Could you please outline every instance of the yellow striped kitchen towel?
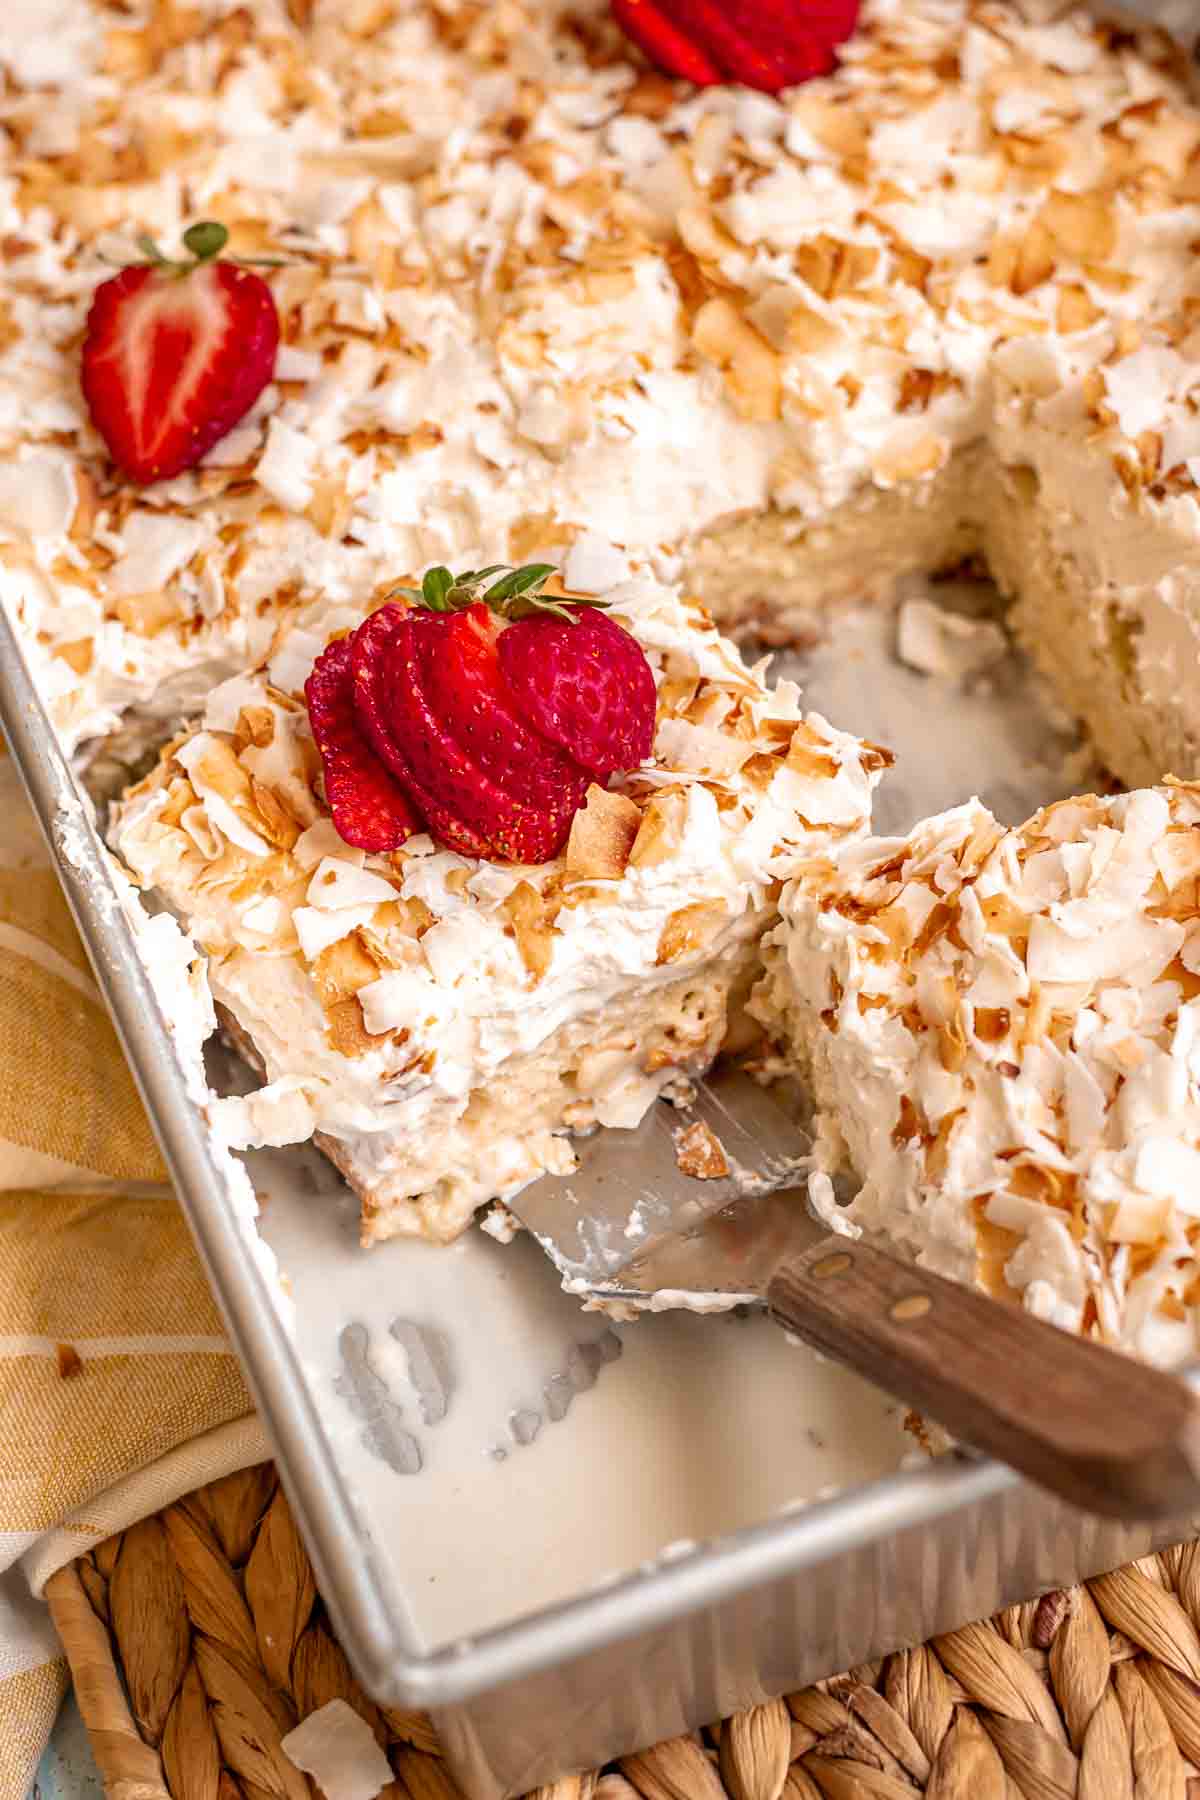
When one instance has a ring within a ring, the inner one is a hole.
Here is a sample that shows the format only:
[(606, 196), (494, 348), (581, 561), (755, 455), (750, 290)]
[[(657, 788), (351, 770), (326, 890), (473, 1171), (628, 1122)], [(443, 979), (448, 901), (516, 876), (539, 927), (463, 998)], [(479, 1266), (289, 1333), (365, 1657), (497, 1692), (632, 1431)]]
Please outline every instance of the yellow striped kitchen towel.
[(49, 1575), (95, 1543), (208, 1481), (269, 1453), (97, 987), (10, 759), (0, 753), (0, 1800), (25, 1800), (66, 1683), (65, 1666), (39, 1592)]

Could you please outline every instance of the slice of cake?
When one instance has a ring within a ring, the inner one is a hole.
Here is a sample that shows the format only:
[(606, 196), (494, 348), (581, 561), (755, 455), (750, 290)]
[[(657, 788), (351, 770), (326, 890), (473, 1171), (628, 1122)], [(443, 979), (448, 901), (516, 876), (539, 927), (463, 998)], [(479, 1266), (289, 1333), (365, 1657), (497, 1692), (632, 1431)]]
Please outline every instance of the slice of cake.
[[(615, 698), (602, 669), (584, 668), (602, 633), (550, 618), (550, 635), (580, 649), (564, 689), (543, 664), (519, 708), (604, 773), (589, 732), (605, 712), (624, 732), (640, 663), (649, 684), (648, 755), (610, 781), (582, 779), (558, 829), (562, 849), (536, 862), (503, 860), (540, 840), (518, 835), (482, 842), (504, 801), (465, 792), (465, 756), (522, 801), (533, 793), (532, 759), (508, 756), (525, 725), (514, 715), (498, 743), (475, 664), (454, 663), (452, 685), (393, 755), (410, 695), (400, 654), (375, 665), (375, 636), (424, 630), (415, 658), (469, 615), (385, 606), (364, 624), (362, 609), (323, 607), (302, 618), (267, 670), (226, 682), (210, 695), (201, 724), (176, 739), (116, 813), (110, 839), (139, 883), (168, 903), (207, 955), (213, 995), (236, 1042), (267, 1079), (259, 1093), (218, 1103), (222, 1129), (238, 1144), (300, 1141), (314, 1134), (362, 1197), (364, 1242), (406, 1232), (451, 1239), (481, 1202), (513, 1192), (542, 1171), (572, 1166), (564, 1131), (634, 1123), (665, 1086), (711, 1061), (752, 978), (782, 880), (864, 828), (883, 754), (804, 712), (794, 683), (770, 689), (696, 609), (645, 580), (610, 592), (603, 628), (629, 646)], [(325, 677), (365, 645), (354, 679), (383, 671), (381, 700), (396, 734), (371, 737), (390, 760), (361, 764), (364, 739), (332, 730)], [(439, 587), (435, 570), (425, 594), (450, 609), (459, 590)], [(541, 829), (514, 806), (504, 833)], [(510, 692), (521, 682), (517, 651), (504, 661)], [(340, 830), (389, 850), (353, 847)], [(386, 785), (400, 766), (403, 794)]]
[(1067, 1329), (1088, 1332), (1160, 1363), (1176, 1362), (1197, 1349), (1200, 1303), (1200, 787), (1176, 781), (1109, 799), (1090, 796), (1051, 805), (1019, 829), (1005, 830), (976, 801), (924, 822), (905, 839), (864, 839), (787, 888), (753, 1007), (815, 1086), (830, 1165), (847, 1162), (863, 1183), (846, 1216), (866, 1231), (881, 1233), (931, 1267), (1015, 1299)]

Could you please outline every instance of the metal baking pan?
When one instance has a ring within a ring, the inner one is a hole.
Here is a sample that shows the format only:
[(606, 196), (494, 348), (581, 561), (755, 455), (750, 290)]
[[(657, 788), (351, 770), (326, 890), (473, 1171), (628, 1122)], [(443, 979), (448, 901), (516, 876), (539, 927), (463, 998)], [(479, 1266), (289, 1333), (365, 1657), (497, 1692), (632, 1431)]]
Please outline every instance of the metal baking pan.
[[(563, 1296), (533, 1245), (470, 1234), (448, 1250), (401, 1242), (359, 1251), (351, 1196), (314, 1151), (258, 1152), (248, 1160), (263, 1207), (262, 1230), (288, 1280), (289, 1304), (255, 1250), (140, 960), (85, 799), (51, 731), (8, 621), (0, 616), (0, 716), (174, 1177), (175, 1185), (257, 1402), (338, 1633), (363, 1683), (379, 1701), (431, 1708), (457, 1779), (480, 1800), (523, 1791), (1023, 1599), (1116, 1565), (1187, 1532), (1190, 1521), (1153, 1529), (1088, 1520), (1040, 1494), (997, 1465), (958, 1457), (918, 1463), (895, 1406), (755, 1319), (655, 1318), (617, 1329)], [(964, 682), (902, 669), (893, 656), (894, 621), (879, 614), (846, 619), (805, 664), (784, 663), (829, 716), (901, 751), (900, 767), (881, 799), (882, 830), (979, 791), (1005, 817), (1016, 818), (1081, 780), (1063, 765), (1064, 737), (1032, 698), (1028, 675), (1010, 655)], [(969, 611), (981, 597), (969, 590), (948, 597)]]

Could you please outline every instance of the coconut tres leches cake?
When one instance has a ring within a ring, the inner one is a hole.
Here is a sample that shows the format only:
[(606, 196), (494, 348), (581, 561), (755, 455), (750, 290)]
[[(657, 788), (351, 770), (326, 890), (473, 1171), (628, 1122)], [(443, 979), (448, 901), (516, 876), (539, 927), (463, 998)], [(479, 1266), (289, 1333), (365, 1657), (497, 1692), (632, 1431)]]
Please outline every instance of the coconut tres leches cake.
[[(719, 45), (691, 40), (670, 0), (408, 4), (363, 0), (333, 8), (150, 5), (144, 14), (67, 0), (54, 40), (0, 34), (10, 159), (0, 309), (7, 459), (0, 471), (0, 582), (65, 741), (85, 748), (120, 726), (191, 722), (115, 815), (113, 844), (202, 945), (227, 1028), (267, 1079), (261, 1093), (216, 1108), (231, 1142), (321, 1140), (364, 1196), (368, 1239), (401, 1229), (451, 1236), (479, 1202), (563, 1161), (563, 1128), (631, 1120), (666, 1083), (711, 1057), (752, 978), (785, 881), (789, 933), (854, 871), (880, 753), (803, 712), (795, 689), (745, 667), (718, 630), (788, 643), (839, 600), (890, 592), (899, 576), (982, 555), (1010, 599), (1013, 630), (1121, 779), (1142, 785), (1196, 770), (1200, 720), (1190, 669), (1200, 633), (1200, 126), (1184, 60), (1165, 38), (1069, 11), (1047, 21), (998, 0), (883, 0), (798, 14), (749, 1)], [(784, 989), (765, 1006), (811, 1055), (805, 981)], [(564, 571), (567, 616), (538, 609), (551, 563)], [(677, 83), (636, 60), (620, 22), (677, 75)], [(416, 596), (392, 597), (404, 569), (427, 572)], [(826, 948), (809, 973), (828, 1012)]]

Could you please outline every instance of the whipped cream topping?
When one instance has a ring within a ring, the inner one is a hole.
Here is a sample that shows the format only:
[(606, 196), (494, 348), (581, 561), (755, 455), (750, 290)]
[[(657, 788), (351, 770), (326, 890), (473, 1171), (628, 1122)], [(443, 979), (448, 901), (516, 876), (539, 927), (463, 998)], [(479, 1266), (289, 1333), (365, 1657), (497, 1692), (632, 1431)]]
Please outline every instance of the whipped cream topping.
[(800, 1064), (812, 1071), (826, 1119), (826, 1152), (847, 1157), (864, 1183), (846, 1219), (908, 1247), (921, 1263), (1021, 1300), (1039, 1315), (1167, 1364), (1195, 1353), (1200, 1308), (1200, 786), (1172, 783), (1107, 799), (1089, 796), (1052, 805), (1017, 830), (1003, 830), (977, 801), (921, 823), (908, 838), (860, 840), (843, 848), (835, 864), (784, 891), (781, 924), (767, 943), (768, 975), (754, 1003), (774, 1031), (793, 1036)]
[[(918, 506), (957, 447), (986, 439), (1001, 460), (1027, 464), (1032, 426), (1046, 433), (1043, 483), (1061, 471), (1063, 446), (1092, 458), (1094, 499), (1077, 539), (1123, 508), (1153, 544), (1165, 531), (1197, 537), (1194, 314), (1200, 127), (1177, 55), (1153, 32), (1120, 35), (1081, 10), (1042, 24), (991, 0), (872, 0), (836, 74), (775, 99), (730, 87), (692, 93), (637, 64), (600, 0), (389, 6), (363, 0), (321, 11), (302, 32), (281, 0), (159, 8), (54, 0), (52, 30), (22, 4), (0, 29), (8, 168), (0, 177), (5, 256), (0, 283), (0, 597), (24, 623), (47, 699), (71, 742), (105, 733), (131, 704), (177, 717), (221, 677), (269, 656), (290, 613), (316, 596), (361, 607), (408, 568), (578, 551), (676, 577), (696, 538), (774, 506), (800, 533), (861, 492), (909, 491)], [(226, 219), (235, 253), (281, 255), (271, 279), (284, 326), (277, 380), (200, 470), (141, 491), (115, 483), (78, 393), (77, 343), (93, 288), (150, 228), (167, 244), (206, 211)]]
[[(327, 608), (295, 622), (303, 657), (286, 643), (267, 673), (233, 678), (211, 693), (200, 726), (169, 746), (154, 773), (128, 796), (114, 817), (110, 839), (140, 883), (167, 899), (207, 957), (213, 997), (231, 1013), (267, 1077), (259, 1094), (219, 1103), (226, 1135), (240, 1143), (300, 1141), (316, 1132), (352, 1143), (357, 1163), (378, 1165), (399, 1139), (418, 1144), (434, 1118), (457, 1120), (494, 1075), (577, 1022), (644, 994), (648, 1029), (660, 994), (717, 967), (727, 984), (771, 919), (780, 882), (810, 857), (863, 830), (885, 756), (804, 711), (794, 683), (769, 687), (699, 613), (656, 584), (634, 579), (609, 592), (612, 615), (639, 638), (658, 680), (659, 720), (653, 758), (606, 791), (593, 788), (560, 858), (533, 868), (472, 861), (419, 836), (389, 856), (366, 855), (340, 841), (316, 787), (318, 764), (302, 702), (276, 684), (281, 664), (310, 666), (312, 646), (348, 621)], [(599, 1043), (581, 1080), (578, 1123), (632, 1124), (677, 1069), (665, 1053), (647, 1070), (623, 1042), (609, 1072)], [(486, 1198), (513, 1184), (494, 1177), (494, 1144), (475, 1146)], [(680, 1045), (679, 1064), (700, 1046)]]

